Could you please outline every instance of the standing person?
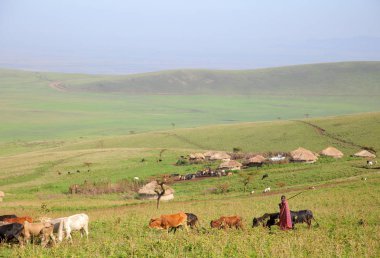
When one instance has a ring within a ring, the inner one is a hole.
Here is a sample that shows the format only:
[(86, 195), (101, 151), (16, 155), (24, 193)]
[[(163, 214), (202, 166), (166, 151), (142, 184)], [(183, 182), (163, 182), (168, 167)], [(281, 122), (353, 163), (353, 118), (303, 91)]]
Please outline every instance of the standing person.
[(292, 229), (292, 223), (290, 211), (288, 203), (285, 196), (281, 196), (281, 202), (279, 205), (280, 209), (280, 213), (279, 217), (280, 221), (280, 228), (281, 230), (285, 230)]

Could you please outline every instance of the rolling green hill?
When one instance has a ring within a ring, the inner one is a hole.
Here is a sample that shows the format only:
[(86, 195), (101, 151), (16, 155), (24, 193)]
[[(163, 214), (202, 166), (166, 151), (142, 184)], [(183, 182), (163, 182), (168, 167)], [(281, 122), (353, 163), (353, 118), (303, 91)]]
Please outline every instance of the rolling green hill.
[(40, 81), (45, 81), (58, 91), (81, 92), (115, 92), (133, 94), (150, 94), (195, 95), (203, 94), (222, 95), (265, 95), (269, 94), (280, 95), (300, 95), (357, 96), (355, 95), (366, 96), (380, 95), (380, 62), (343, 62), (339, 63), (325, 63), (250, 70), (176, 70), (120, 76), (92, 75), (45, 73), (38, 73), (0, 70), (2, 81), (7, 78), (28, 79), (31, 84)]
[(125, 135), (149, 131), (217, 124), (226, 124), (244, 122), (298, 119), (306, 117), (318, 117), (376, 111), (380, 111), (380, 62), (350, 62), (344, 63), (317, 64), (254, 70), (250, 71), (221, 71), (191, 70), (171, 71), (143, 74), (119, 76), (48, 73), (7, 70), (0, 70), (0, 142), (8, 142), (54, 139), (66, 139), (76, 137)]

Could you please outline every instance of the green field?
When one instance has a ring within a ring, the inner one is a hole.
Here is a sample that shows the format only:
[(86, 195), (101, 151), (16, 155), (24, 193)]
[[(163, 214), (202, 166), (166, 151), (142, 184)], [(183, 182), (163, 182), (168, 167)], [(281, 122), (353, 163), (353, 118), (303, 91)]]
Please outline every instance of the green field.
[[(125, 135), (150, 131), (195, 127), (203, 125), (224, 124), (247, 122), (298, 119), (306, 117), (320, 117), (365, 112), (380, 111), (380, 62), (352, 62), (285, 67), (246, 71), (203, 71), (193, 70), (165, 72), (124, 76), (110, 76), (29, 72), (6, 70), (0, 70), (0, 142), (10, 142), (61, 139), (70, 139), (86, 137)], [(99, 83), (103, 85), (102, 92), (97, 89)], [(211, 79), (212, 83), (204, 83)], [(140, 91), (134, 91), (137, 86)], [(51, 86), (58, 84), (62, 86)]]
[[(80, 239), (79, 233), (73, 233), (74, 244), (65, 242), (45, 249), (34, 243), (22, 248), (17, 245), (0, 244), (0, 257), (311, 257), (380, 257), (380, 164), (368, 168), (365, 159), (350, 157), (362, 147), (380, 151), (380, 118), (378, 62), (359, 62), (304, 66), (240, 72), (217, 72), (225, 75), (248, 73), (250, 80), (258, 74), (270, 84), (270, 79), (282, 78), (284, 85), (279, 95), (274, 94), (274, 84), (261, 94), (244, 94), (245, 83), (237, 83), (236, 94), (229, 94), (231, 87), (218, 94), (210, 94), (209, 89), (191, 94), (183, 87), (181, 94), (159, 95), (146, 86), (147, 95), (133, 94), (126, 89), (135, 87), (125, 82), (129, 76), (98, 76), (25, 72), (0, 70), (0, 190), (7, 194), (0, 204), (0, 214), (58, 217), (84, 212), (90, 216), (90, 236), (88, 241)], [(155, 201), (136, 200), (134, 192), (93, 195), (72, 195), (67, 192), (72, 184), (95, 183), (114, 183), (137, 176), (144, 182), (172, 173), (187, 174), (208, 167), (216, 168), (220, 162), (208, 162), (196, 165), (174, 166), (180, 156), (208, 150), (221, 150), (231, 152), (235, 147), (246, 153), (261, 153), (288, 152), (301, 146), (317, 153), (328, 146), (335, 146), (345, 154), (340, 160), (322, 157), (314, 164), (293, 163), (245, 169), (228, 177), (178, 182), (171, 185), (175, 191), (175, 200), (162, 203), (157, 211)], [(289, 197), (305, 190), (303, 194), (289, 201), (291, 210), (311, 209), (321, 226), (308, 230), (306, 225), (298, 225), (295, 231), (282, 232), (275, 228), (270, 232), (263, 228), (251, 228), (252, 218), (276, 211), (282, 194)], [(180, 211), (190, 212), (199, 216), (201, 228), (188, 232), (180, 230), (174, 235), (148, 228), (148, 219)], [(221, 216), (237, 214), (243, 218), (245, 231), (210, 229), (209, 222)], [(307, 74), (315, 71), (315, 80), (305, 80), (304, 91), (295, 91), (291, 82), (304, 77), (295, 74)], [(99, 90), (99, 82), (104, 83), (113, 78), (115, 92)], [(173, 77), (173, 72), (153, 74), (163, 79), (157, 84), (163, 90), (167, 74)], [(147, 82), (159, 80), (150, 74), (131, 76)], [(252, 175), (252, 181), (244, 189), (243, 180), (246, 175)], [(48, 85), (57, 81), (63, 82), (64, 88), (53, 88)], [(316, 77), (325, 82), (320, 88), (316, 87)], [(268, 194), (261, 193), (267, 186), (273, 190)], [(336, 88), (325, 96), (328, 85)], [(222, 186), (227, 189), (225, 193), (214, 191)], [(326, 70), (331, 70), (334, 75), (327, 76)], [(160, 151), (162, 162), (158, 162)]]

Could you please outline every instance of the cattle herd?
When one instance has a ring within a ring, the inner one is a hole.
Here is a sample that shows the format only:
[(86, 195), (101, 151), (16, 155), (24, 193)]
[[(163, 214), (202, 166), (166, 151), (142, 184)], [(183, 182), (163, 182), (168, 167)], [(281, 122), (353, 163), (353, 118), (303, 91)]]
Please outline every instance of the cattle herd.
[[(4, 215), (0, 216), (0, 242), (18, 243), (22, 246), (31, 240), (35, 243), (39, 242), (44, 247), (49, 244), (54, 245), (57, 243), (54, 233), (58, 234), (58, 242), (62, 242), (65, 234), (67, 240), (72, 242), (71, 231), (80, 231), (82, 237), (85, 235), (88, 240), (88, 227), (89, 217), (83, 213), (70, 216), (53, 219), (49, 218), (41, 218), (37, 223), (30, 217), (18, 217), (15, 215)], [(180, 212), (175, 214), (162, 215), (149, 221), (149, 228), (166, 230), (168, 233), (173, 231), (175, 233), (178, 228), (193, 229), (199, 230), (199, 220), (196, 214)], [(226, 228), (244, 229), (242, 217), (236, 216), (223, 216), (210, 222), (210, 227), (218, 229), (228, 229)], [(253, 218), (252, 227), (256, 227), (261, 225), (270, 229), (273, 225), (278, 225), (279, 213), (267, 213), (258, 218)], [(291, 215), (294, 229), (294, 224), (299, 223), (307, 223), (308, 227), (311, 228), (311, 221), (314, 219), (313, 214), (310, 210), (302, 210), (297, 212), (291, 211)]]
[(29, 242), (33, 238), (34, 241), (39, 238), (42, 246), (46, 246), (50, 242), (56, 245), (56, 240), (54, 233), (58, 233), (58, 241), (62, 243), (65, 234), (67, 239), (72, 242), (71, 231), (80, 231), (82, 236), (85, 234), (88, 239), (88, 223), (89, 219), (86, 214), (77, 214), (71, 216), (54, 219), (46, 218), (41, 218), (39, 222), (34, 222), (32, 218), (28, 217), (18, 217), (15, 215), (4, 215), (0, 216), (0, 242), (17, 242), (21, 245)]

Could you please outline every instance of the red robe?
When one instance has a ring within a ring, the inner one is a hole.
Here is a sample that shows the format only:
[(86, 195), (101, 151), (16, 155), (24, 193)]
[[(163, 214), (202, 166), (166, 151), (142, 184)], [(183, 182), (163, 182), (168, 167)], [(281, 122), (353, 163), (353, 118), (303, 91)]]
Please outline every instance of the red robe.
[(288, 203), (285, 199), (285, 201), (281, 203), (280, 208), (280, 217), (279, 215), (280, 221), (280, 228), (281, 230), (285, 230), (292, 229), (292, 224), (290, 210), (288, 204)]

